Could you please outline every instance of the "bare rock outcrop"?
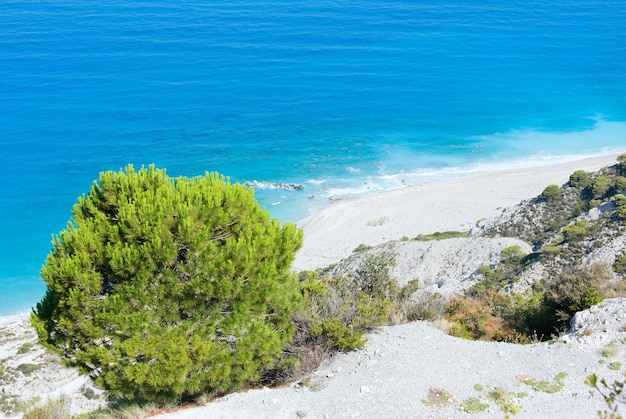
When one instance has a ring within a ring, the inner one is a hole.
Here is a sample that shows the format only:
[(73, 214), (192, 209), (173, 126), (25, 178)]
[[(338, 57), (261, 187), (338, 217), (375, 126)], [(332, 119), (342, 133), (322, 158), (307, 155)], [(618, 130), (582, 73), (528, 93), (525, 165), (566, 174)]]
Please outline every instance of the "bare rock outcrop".
[(570, 327), (564, 337), (566, 341), (581, 343), (608, 343), (616, 341), (623, 341), (626, 337), (626, 298), (612, 298), (603, 301), (596, 305), (575, 314), (570, 323)]
[(409, 281), (419, 279), (420, 291), (437, 292), (446, 295), (460, 292), (470, 286), (478, 268), (482, 265), (496, 266), (500, 261), (502, 249), (512, 246), (519, 246), (523, 253), (529, 253), (531, 250), (529, 245), (523, 241), (511, 238), (498, 238), (470, 237), (421, 242), (417, 241), (399, 241), (391, 242), (374, 247), (366, 251), (356, 253), (340, 262), (330, 270), (330, 274), (349, 274), (355, 272), (366, 257), (384, 252), (388, 252), (395, 257), (395, 263), (390, 270), (391, 276), (397, 280), (401, 287)]

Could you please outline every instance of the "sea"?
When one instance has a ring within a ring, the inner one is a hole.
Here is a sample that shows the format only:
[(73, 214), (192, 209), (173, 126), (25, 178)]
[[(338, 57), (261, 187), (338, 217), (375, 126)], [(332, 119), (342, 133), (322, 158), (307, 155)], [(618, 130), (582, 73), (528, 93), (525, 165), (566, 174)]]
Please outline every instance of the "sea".
[(253, 185), (258, 202), (283, 222), (299, 222), (327, 205), (331, 196), (340, 195), (345, 199), (478, 171), (540, 165), (626, 150), (626, 1), (532, 0), (433, 1), (429, 0), (293, 0), (169, 1), (1, 0), (0, 11), (0, 316), (28, 312), (43, 296), (46, 288), (38, 273), (51, 249), (51, 237), (66, 227), (76, 198), (87, 192), (101, 171), (153, 164), (174, 176), (195, 176), (216, 170), (234, 181)]

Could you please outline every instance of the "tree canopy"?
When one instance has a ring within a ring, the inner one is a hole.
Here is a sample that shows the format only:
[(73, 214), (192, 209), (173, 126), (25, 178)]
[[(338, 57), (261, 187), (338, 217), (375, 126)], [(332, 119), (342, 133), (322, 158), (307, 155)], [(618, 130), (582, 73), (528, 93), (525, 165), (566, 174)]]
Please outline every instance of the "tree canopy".
[(87, 194), (77, 199), (68, 227), (53, 238), (53, 248), (40, 272), (47, 285), (47, 293), (31, 316), (41, 340), (58, 349), (64, 356), (96, 377), (96, 381), (116, 395), (131, 399), (162, 400), (186, 398), (208, 391), (223, 392), (240, 387), (257, 379), (260, 371), (271, 366), (292, 337), (292, 327), (289, 320), (298, 296), (296, 279), (288, 269), (302, 241), (302, 233), (291, 222), (282, 225), (255, 202), (253, 190), (241, 184), (230, 184), (228, 179), (215, 173), (193, 178), (169, 178), (165, 171), (152, 166), (136, 170), (130, 166), (118, 172), (102, 172)]

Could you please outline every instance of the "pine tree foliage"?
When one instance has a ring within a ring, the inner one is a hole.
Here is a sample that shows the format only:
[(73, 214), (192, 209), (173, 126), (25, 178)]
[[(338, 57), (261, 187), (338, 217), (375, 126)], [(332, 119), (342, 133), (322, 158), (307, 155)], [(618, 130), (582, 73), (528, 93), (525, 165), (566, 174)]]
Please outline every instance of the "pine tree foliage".
[(242, 386), (258, 378), (259, 371), (272, 365), (292, 336), (291, 314), (298, 298), (296, 278), (289, 272), (289, 267), (302, 241), (302, 232), (289, 222), (282, 226), (257, 204), (251, 189), (239, 184), (230, 184), (226, 178), (214, 173), (194, 178), (172, 178), (153, 166), (135, 171), (131, 165), (125, 171), (101, 173), (88, 194), (79, 198), (66, 229), (53, 238), (53, 248), (40, 272), (47, 285), (47, 293), (31, 317), (41, 340), (58, 349), (68, 359), (97, 377), (97, 381), (114, 395), (132, 399), (160, 401), (185, 398), (206, 392), (225, 392)]

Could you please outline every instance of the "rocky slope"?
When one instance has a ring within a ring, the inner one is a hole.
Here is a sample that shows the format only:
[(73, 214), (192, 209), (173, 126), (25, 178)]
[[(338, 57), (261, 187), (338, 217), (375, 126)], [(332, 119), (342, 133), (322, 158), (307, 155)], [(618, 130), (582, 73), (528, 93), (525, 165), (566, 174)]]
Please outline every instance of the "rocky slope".
[(359, 252), (355, 252), (348, 258), (341, 261), (327, 272), (332, 275), (349, 274), (358, 269), (366, 258), (383, 253), (388, 253), (393, 260), (390, 275), (397, 280), (400, 286), (404, 286), (407, 282), (415, 279), (419, 280), (420, 290), (433, 293), (438, 292), (444, 295), (448, 295), (461, 292), (473, 284), (478, 273), (478, 268), (483, 265), (496, 266), (501, 260), (501, 253), (504, 248), (518, 245), (523, 253), (531, 253), (531, 247), (525, 242), (512, 238), (502, 238), (471, 237), (424, 241), (393, 241)]

